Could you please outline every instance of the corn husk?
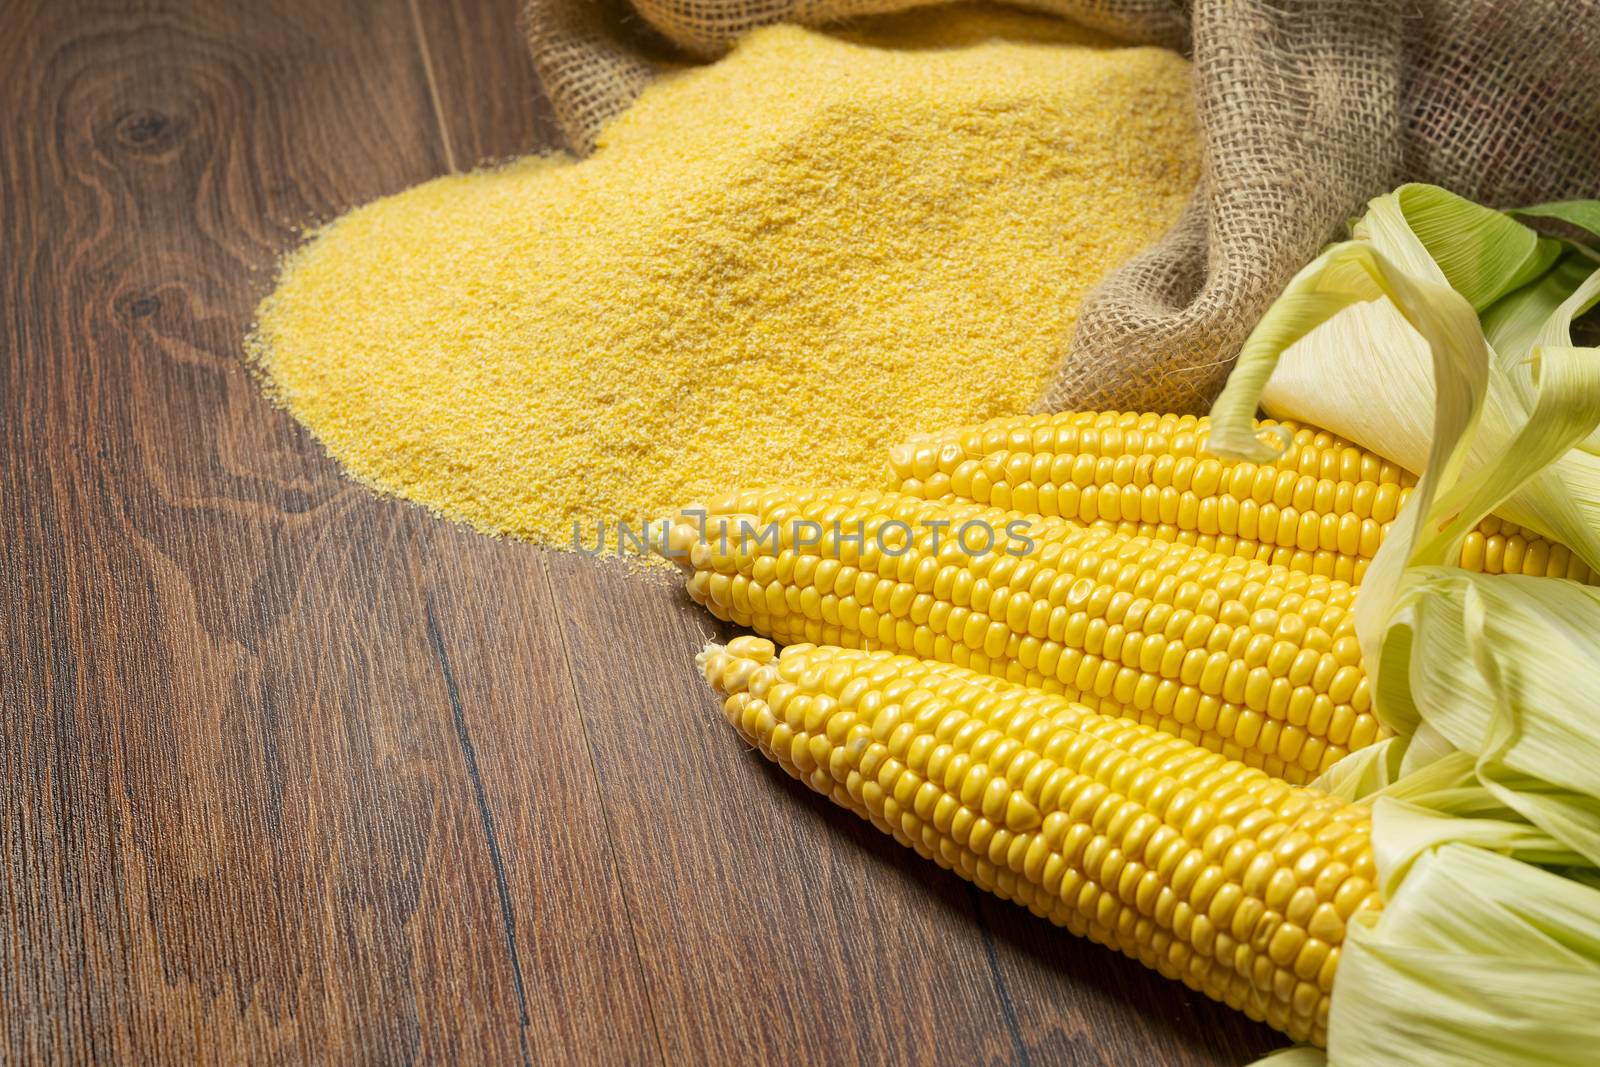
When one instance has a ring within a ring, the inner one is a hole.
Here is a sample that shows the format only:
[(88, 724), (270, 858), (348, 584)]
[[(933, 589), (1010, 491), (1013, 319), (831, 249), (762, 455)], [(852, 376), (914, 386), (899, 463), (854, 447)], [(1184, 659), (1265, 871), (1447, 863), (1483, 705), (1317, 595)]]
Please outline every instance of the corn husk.
[[(1563, 257), (1546, 275), (1499, 300), (1481, 315), (1485, 335), (1493, 350), (1508, 360), (1513, 360), (1530, 351), (1536, 339), (1562, 307), (1594, 274), (1600, 265), (1592, 258), (1576, 251)], [(1567, 323), (1570, 338), (1570, 320), (1589, 306), (1585, 305), (1568, 316)]]
[(1380, 913), (1359, 915), (1346, 934), (1330, 1016), (1328, 1062), (1343, 1067), (1413, 1063), (1477, 1065), (1500, 1067), (1594, 1063), (1600, 1030), (1600, 891), (1482, 848), (1450, 843), (1420, 857)]
[[(1484, 848), (1448, 842), (1419, 856), (1381, 912), (1358, 915), (1346, 935), (1330, 1015), (1328, 1052), (1301, 1046), (1259, 1060), (1274, 1067), (1382, 1067), (1403, 1063), (1530, 1067), (1592, 1063), (1600, 1029), (1600, 889)], [(1378, 801), (1375, 816), (1383, 814), (1387, 801)]]
[[(1474, 463), (1494, 371), (1491, 353), (1468, 298), (1450, 286), (1411, 277), (1369, 246), (1354, 242), (1326, 259), (1329, 275), (1359, 267), (1358, 283), (1336, 282), (1345, 293), (1361, 282), (1380, 289), (1426, 344), (1434, 380), (1433, 435), (1416, 490), (1371, 566), (1357, 604), (1357, 624), (1380, 718), (1402, 738), (1424, 733), (1431, 747), (1473, 753), (1477, 780), (1509, 808), (1600, 867), (1600, 713), (1588, 696), (1600, 690), (1600, 654), (1592, 645), (1600, 630), (1600, 591), (1574, 583), (1513, 575), (1483, 576), (1443, 565), (1457, 556), (1463, 539), (1485, 516), (1544, 478), (1600, 425), (1600, 360), (1593, 351), (1558, 345), (1535, 345), (1525, 417), (1507, 431), (1491, 458)], [(1569, 517), (1591, 538), (1599, 532), (1574, 513)]]
[[(1257, 459), (1269, 456), (1276, 442), (1249, 434), (1254, 398), (1284, 369), (1325, 391), (1325, 404), (1364, 405), (1426, 429), (1406, 447), (1421, 478), (1364, 580), (1355, 613), (1378, 715), (1398, 736), (1341, 760), (1318, 784), (1374, 806), (1373, 840), (1385, 908), (1356, 918), (1347, 934), (1332, 1002), (1327, 1062), (1342, 1067), (1397, 1063), (1587, 1064), (1600, 1045), (1600, 707), (1600, 590), (1558, 579), (1479, 575), (1448, 566), (1468, 532), (1488, 513), (1516, 509), (1545, 523), (1525, 522), (1579, 549), (1600, 547), (1597, 518), (1571, 490), (1600, 422), (1600, 359), (1563, 333), (1588, 296), (1592, 273), (1555, 300), (1518, 364), (1492, 349), (1481, 314), (1513, 336), (1534, 300), (1553, 301), (1529, 287), (1566, 287), (1577, 275), (1533, 236), (1501, 251), (1457, 241), (1442, 262), (1420, 263), (1417, 234), (1397, 236), (1403, 198), (1363, 220), (1356, 240), (1331, 249), (1299, 276), (1264, 319), (1214, 415), (1226, 428), (1220, 450)], [(1328, 426), (1377, 451), (1383, 446), (1347, 426)], [(1296, 363), (1290, 350), (1303, 341), (1318, 361)], [(1283, 1063), (1318, 1063), (1311, 1050), (1297, 1050)], [(1368, 372), (1358, 389), (1351, 365)]]
[[(1214, 407), (1210, 449), (1220, 455), (1266, 463), (1280, 454), (1284, 442), (1256, 438), (1250, 426), (1259, 403), (1273, 416), (1311, 422), (1366, 446), (1414, 472), (1425, 467), (1434, 428), (1435, 386), (1429, 342), (1415, 318), (1421, 311), (1398, 300), (1394, 277), (1421, 288), (1410, 298), (1436, 302), (1439, 289), (1448, 290), (1469, 305), (1489, 358), (1480, 417), (1463, 462), (1473, 467), (1489, 463), (1511, 446), (1515, 434), (1532, 416), (1540, 352), (1572, 347), (1571, 321), (1600, 300), (1600, 264), (1592, 251), (1541, 237), (1510, 218), (1430, 186), (1408, 186), (1373, 201), (1351, 240), (1328, 250), (1295, 278), (1246, 343), (1228, 385)], [(1567, 545), (1592, 568), (1600, 569), (1600, 437), (1593, 432), (1501, 503), (1496, 513)], [(1389, 276), (1360, 266), (1366, 254), (1388, 263)], [(1600, 360), (1600, 348), (1574, 348), (1584, 359)]]
[(1580, 200), (1548, 203), (1513, 209), (1510, 214), (1522, 216), (1555, 220), (1571, 228), (1583, 231), (1592, 236), (1600, 237), (1600, 200)]
[(1568, 871), (1600, 868), (1600, 709), (1591, 696), (1600, 690), (1600, 591), (1571, 582), (1511, 575), (1485, 576), (1446, 566), (1471, 526), (1565, 458), (1600, 425), (1600, 362), (1569, 346), (1536, 345), (1523, 423), (1507, 430), (1502, 451), (1473, 464), (1494, 370), (1486, 340), (1473, 337), (1460, 298), (1443, 301), (1445, 325), (1416, 311), (1408, 318), (1428, 340), (1437, 398), (1430, 452), (1416, 493), (1375, 561), (1357, 606), (1358, 631), (1375, 672), (1374, 693), (1379, 716), (1400, 735), (1388, 750), (1347, 771), (1373, 792), (1375, 852), (1386, 909), (1350, 929), (1329, 1026), (1329, 1060), (1340, 1067), (1406, 1061), (1496, 1064), (1592, 1063), (1600, 1026), (1600, 893)]
[(1562, 243), (1539, 235), (1504, 214), (1476, 204), (1432, 185), (1410, 184), (1372, 202), (1366, 215), (1353, 226), (1355, 240), (1368, 241), (1406, 273), (1447, 284), (1469, 301), (1475, 311), (1482, 312), (1507, 295), (1543, 276), (1561, 255)]

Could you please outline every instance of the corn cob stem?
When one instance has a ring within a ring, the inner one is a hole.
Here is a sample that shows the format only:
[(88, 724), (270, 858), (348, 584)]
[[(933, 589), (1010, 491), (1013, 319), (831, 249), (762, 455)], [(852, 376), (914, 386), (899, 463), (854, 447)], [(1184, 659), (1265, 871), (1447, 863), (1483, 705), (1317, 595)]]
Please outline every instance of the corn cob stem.
[[(953, 499), (1107, 526), (1119, 532), (1179, 541), (1226, 554), (1259, 559), (1358, 583), (1416, 482), (1414, 475), (1330, 433), (1288, 422), (1260, 421), (1257, 428), (1287, 432), (1291, 446), (1277, 463), (1260, 465), (1216, 459), (1204, 454), (1211, 423), (1205, 417), (1104, 412), (1079, 412), (1007, 418), (917, 438), (890, 449), (888, 484), (894, 490), (930, 500)], [(1492, 517), (1466, 538), (1459, 563), (1468, 570), (1594, 580), (1586, 565), (1562, 545)]]
[[(688, 594), (716, 615), (786, 644), (803, 642), (897, 651), (963, 666), (1083, 702), (1096, 710), (1135, 719), (1293, 782), (1306, 782), (1342, 756), (1387, 735), (1375, 718), (1353, 626), (1354, 590), (1343, 582), (1190, 547), (1045, 519), (1026, 526), (1034, 545), (1018, 556), (998, 540), (991, 552), (967, 553), (953, 532), (968, 523), (999, 532), (1021, 517), (971, 505), (949, 505), (871, 491), (781, 490), (741, 492), (715, 504), (704, 530), (690, 519), (673, 526), (673, 545), (687, 554)], [(804, 522), (827, 534), (807, 544), (796, 533)], [(860, 545), (834, 535), (835, 526), (865, 534)], [(740, 531), (771, 533), (767, 541), (740, 535)]]
[(1074, 932), (1104, 944), (1298, 1039), (1325, 1044), (1329, 1004), (1346, 924), (1357, 911), (1379, 907), (1367, 809), (1310, 789), (1296, 787), (1146, 726), (1101, 715), (1057, 695), (1018, 687), (961, 668), (888, 653), (792, 644), (779, 657), (770, 641), (746, 636), (705, 650), (697, 662), (712, 687), (725, 696), (723, 713), (741, 734), (786, 771), (928, 858)]

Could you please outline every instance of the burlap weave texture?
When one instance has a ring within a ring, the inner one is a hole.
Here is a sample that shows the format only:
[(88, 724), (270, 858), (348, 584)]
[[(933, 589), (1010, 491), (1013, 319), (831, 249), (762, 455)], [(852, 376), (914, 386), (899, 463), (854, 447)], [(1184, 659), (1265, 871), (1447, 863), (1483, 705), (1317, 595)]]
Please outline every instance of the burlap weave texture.
[[(1201, 183), (1181, 220), (1163, 239), (1108, 276), (1083, 307), (1071, 346), (1039, 406), (1051, 410), (1105, 408), (1184, 412), (1204, 410), (1219, 389), (1246, 334), (1286, 283), (1369, 199), (1404, 181), (1431, 181), (1477, 201), (1503, 207), (1600, 193), (1600, 0), (1191, 0), (1032, 0), (1017, 6), (1057, 14), (1130, 42), (1179, 48), (1192, 56), (1205, 163)], [(813, 25), (921, 6), (939, 0), (631, 0), (527, 0), (526, 28), (536, 66), (574, 150), (589, 151), (601, 126), (630, 103), (667, 62), (713, 59), (751, 27), (784, 21)]]

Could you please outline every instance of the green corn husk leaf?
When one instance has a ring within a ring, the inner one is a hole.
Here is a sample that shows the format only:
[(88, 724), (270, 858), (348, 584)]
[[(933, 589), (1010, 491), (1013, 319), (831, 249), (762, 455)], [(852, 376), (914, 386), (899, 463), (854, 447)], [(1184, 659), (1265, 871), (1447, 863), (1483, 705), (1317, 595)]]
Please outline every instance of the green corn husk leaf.
[(1549, 203), (1516, 209), (1511, 213), (1525, 216), (1555, 219), (1600, 237), (1600, 200), (1576, 200)]
[[(1565, 256), (1544, 276), (1497, 301), (1481, 315), (1485, 336), (1495, 352), (1502, 354), (1502, 363), (1529, 351), (1547, 322), (1561, 307), (1600, 267), (1593, 259), (1575, 252)], [(1592, 301), (1576, 311), (1580, 316), (1594, 305)]]
[[(1459, 296), (1441, 302), (1442, 317), (1455, 327), (1442, 330), (1417, 313), (1428, 337), (1436, 381), (1435, 430), (1424, 475), (1370, 568), (1356, 607), (1356, 622), (1380, 718), (1402, 737), (1421, 736), (1436, 758), (1444, 746), (1473, 755), (1475, 780), (1505, 808), (1595, 866), (1600, 866), (1600, 712), (1584, 698), (1600, 685), (1600, 655), (1589, 645), (1600, 630), (1600, 591), (1569, 582), (1512, 575), (1484, 576), (1441, 565), (1455, 557), (1465, 533), (1600, 425), (1600, 362), (1571, 347), (1535, 348), (1538, 365), (1532, 411), (1497, 458), (1463, 473), (1463, 462), (1480, 421), (1488, 363), (1487, 347), (1466, 328)], [(1409, 753), (1399, 766), (1401, 773), (1416, 771), (1420, 762)]]
[(1315, 784), (1348, 800), (1373, 803), (1375, 820), (1384, 825), (1375, 849), (1386, 895), (1395, 891), (1415, 857), (1448, 840), (1470, 843), (1546, 867), (1582, 867), (1592, 861), (1546, 831), (1531, 824), (1479, 777), (1476, 757), (1434, 734), (1431, 738), (1396, 736), (1357, 752), (1328, 770)]
[[(1255, 435), (1253, 420), (1263, 390), (1276, 369), (1280, 354), (1344, 311), (1385, 299), (1425, 342), (1443, 330), (1463, 331), (1462, 344), (1483, 343), (1478, 321), (1470, 306), (1442, 280), (1414, 277), (1395, 265), (1369, 242), (1353, 241), (1331, 247), (1297, 275), (1248, 338), (1223, 391), (1212, 408), (1208, 449), (1217, 455), (1261, 463), (1271, 462), (1282, 453), (1286, 439), (1268, 442)], [(1344, 369), (1334, 362), (1326, 375), (1335, 386), (1357, 384), (1351, 378), (1331, 372)], [(1388, 339), (1374, 336), (1374, 350), (1381, 352)], [(1370, 395), (1378, 383), (1368, 382), (1360, 386)], [(1451, 314), (1442, 318), (1439, 309), (1449, 307)]]
[[(1297, 279), (1297, 299), (1310, 292), (1326, 307), (1344, 301), (1343, 318), (1386, 307), (1390, 325), (1369, 317), (1347, 350), (1323, 349), (1324, 360), (1368, 361), (1364, 400), (1389, 389), (1398, 352), (1414, 362), (1398, 374), (1429, 379), (1410, 399), (1432, 416), (1416, 466), (1423, 475), (1368, 571), (1355, 612), (1379, 717), (1399, 735), (1341, 761), (1318, 782), (1340, 795), (1373, 803), (1373, 846), (1386, 907), (1357, 917), (1347, 932), (1330, 1014), (1328, 1063), (1341, 1067), (1397, 1063), (1584, 1064), (1600, 1046), (1600, 711), (1591, 701), (1600, 684), (1600, 591), (1557, 579), (1477, 575), (1444, 565), (1483, 516), (1540, 488), (1551, 498), (1537, 503), (1592, 541), (1596, 525), (1550, 477), (1600, 425), (1600, 358), (1567, 342), (1562, 316), (1581, 299), (1574, 287), (1535, 334), (1523, 389), (1499, 369), (1468, 299), (1433, 271), (1415, 276), (1369, 241), (1333, 248)], [(1270, 341), (1310, 333), (1306, 299), (1257, 333)], [(1243, 381), (1265, 387), (1277, 355), (1263, 346)], [(1364, 399), (1354, 386), (1336, 386), (1349, 401)], [(1251, 438), (1233, 443), (1267, 450), (1271, 443)], [(1315, 1062), (1315, 1053), (1295, 1051), (1291, 1062)], [(1385, 221), (1367, 231), (1381, 241)], [(1374, 291), (1385, 303), (1361, 302)]]
[[(1444, 813), (1427, 804), (1412, 804), (1383, 795), (1374, 799), (1374, 821), (1383, 828), (1374, 838), (1375, 856), (1380, 872), (1380, 886), (1387, 900), (1396, 895), (1419, 860), (1443, 845), (1455, 843), (1472, 845), (1534, 865), (1561, 868), (1582, 866), (1589, 861), (1537, 827), (1522, 821), (1510, 811), (1505, 819)], [(1456, 793), (1462, 798), (1491, 797), (1483, 788), (1465, 784)]]
[[(1486, 395), (1487, 347), (1458, 329), (1427, 332), (1439, 400), (1426, 472), (1370, 570), (1357, 605), (1357, 628), (1374, 674), (1374, 706), (1399, 736), (1359, 763), (1330, 769), (1330, 784), (1374, 800), (1373, 844), (1386, 908), (1353, 924), (1346, 937), (1329, 1023), (1329, 1062), (1339, 1067), (1417, 1061), (1481, 1064), (1588, 1063), (1600, 1037), (1600, 894), (1591, 882), (1600, 861), (1600, 713), (1586, 697), (1600, 684), (1600, 653), (1591, 645), (1600, 628), (1600, 591), (1561, 580), (1475, 574), (1444, 566), (1469, 528), (1600, 424), (1600, 362), (1570, 347), (1538, 348), (1531, 415), (1496, 459), (1462, 472)], [(1540, 866), (1591, 869), (1578, 879), (1545, 872)], [(1446, 313), (1459, 320), (1460, 299)]]
[[(1359, 239), (1332, 247), (1296, 277), (1245, 344), (1233, 375), (1212, 410), (1211, 452), (1229, 457), (1267, 463), (1281, 453), (1282, 440), (1257, 439), (1250, 431), (1258, 402), (1272, 415), (1313, 423), (1360, 443), (1414, 472), (1427, 466), (1436, 388), (1432, 367), (1433, 336), (1421, 327), (1419, 299), (1437, 304), (1440, 290), (1458, 293), (1467, 305), (1516, 289), (1499, 322), (1503, 338), (1528, 336), (1529, 301), (1562, 297), (1536, 326), (1525, 351), (1496, 351), (1487, 372), (1480, 408), (1482, 424), (1462, 462), (1468, 466), (1488, 464), (1512, 446), (1516, 431), (1530, 419), (1536, 349), (1571, 345), (1570, 321), (1600, 296), (1600, 271), (1592, 271), (1561, 295), (1577, 268), (1559, 265), (1531, 284), (1537, 288), (1555, 274), (1549, 289), (1526, 295), (1528, 273), (1547, 263), (1548, 244), (1501, 214), (1456, 199), (1422, 198), (1424, 226), (1431, 234), (1449, 212), (1482, 231), (1452, 248), (1436, 234), (1429, 239), (1450, 266), (1446, 272), (1411, 226), (1404, 205), (1419, 203), (1418, 186), (1376, 200), (1357, 228)], [(1593, 569), (1600, 570), (1600, 434), (1589, 435), (1500, 504), (1496, 514), (1565, 544)], [(1470, 307), (1453, 309), (1448, 322), (1476, 352), (1488, 343)], [(1479, 247), (1496, 233), (1506, 237), (1516, 250), (1496, 257)], [(1388, 265), (1386, 276), (1361, 268), (1364, 254)], [(1406, 279), (1415, 291), (1405, 298), (1394, 280)], [(1577, 349), (1587, 359), (1600, 362), (1600, 349)], [(1465, 340), (1467, 330), (1477, 330), (1477, 341)]]
[(1433, 185), (1409, 184), (1373, 201), (1366, 216), (1353, 227), (1356, 240), (1371, 240), (1403, 271), (1421, 278), (1444, 282), (1466, 297), (1476, 311), (1483, 311), (1504, 295), (1530, 283), (1548, 271), (1561, 252), (1561, 242), (1543, 237), (1502, 213), (1477, 204)]
[[(1536, 335), (1530, 350), (1574, 347), (1572, 333), (1573, 321), (1600, 302), (1600, 269), (1596, 269), (1584, 282), (1580, 283), (1566, 299), (1549, 316)], [(1533, 400), (1535, 387), (1531, 375), (1532, 359), (1513, 363), (1507, 363), (1505, 369), (1519, 392), (1524, 408), (1528, 407)], [(1600, 429), (1586, 438), (1578, 447), (1591, 455), (1600, 456)], [(1591, 358), (1600, 358), (1600, 349), (1585, 349)]]

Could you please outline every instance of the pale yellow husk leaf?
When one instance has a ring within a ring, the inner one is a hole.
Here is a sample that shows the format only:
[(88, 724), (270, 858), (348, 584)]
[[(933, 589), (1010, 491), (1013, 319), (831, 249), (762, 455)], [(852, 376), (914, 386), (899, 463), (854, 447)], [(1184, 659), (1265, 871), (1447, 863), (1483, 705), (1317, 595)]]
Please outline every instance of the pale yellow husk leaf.
[[(1388, 324), (1371, 317), (1341, 335), (1355, 347), (1319, 349), (1321, 387), (1350, 405), (1412, 405), (1403, 415), (1427, 427), (1408, 457), (1423, 476), (1369, 571), (1356, 609), (1379, 716), (1399, 734), (1334, 766), (1319, 784), (1374, 806), (1374, 842), (1386, 907), (1354, 924), (1347, 937), (1330, 1015), (1327, 1062), (1343, 1067), (1412, 1062), (1512, 1065), (1591, 1063), (1600, 1044), (1600, 714), (1592, 696), (1600, 691), (1600, 592), (1565, 580), (1472, 574), (1446, 565), (1476, 522), (1513, 501), (1548, 524), (1526, 523), (1580, 548), (1600, 547), (1594, 515), (1573, 492), (1569, 468), (1600, 425), (1600, 360), (1564, 332), (1588, 292), (1581, 281), (1537, 332), (1522, 365), (1509, 366), (1489, 345), (1477, 312), (1534, 283), (1551, 262), (1537, 239), (1499, 264), (1475, 258), (1469, 241), (1447, 256), (1453, 277), (1394, 233), (1394, 212), (1358, 226), (1358, 240), (1333, 248), (1298, 277), (1263, 321), (1214, 415), (1227, 428), (1220, 449), (1244, 457), (1270, 453), (1274, 443), (1250, 435), (1249, 418), (1281, 355), (1343, 309), (1387, 308)], [(1457, 279), (1475, 263), (1506, 284), (1462, 284)], [(1274, 1065), (1321, 1063), (1315, 1050), (1293, 1050)], [(1363, 389), (1347, 376), (1353, 363), (1367, 372)], [(1428, 379), (1402, 396), (1394, 380)], [(1376, 245), (1383, 240), (1399, 249), (1393, 258)]]

